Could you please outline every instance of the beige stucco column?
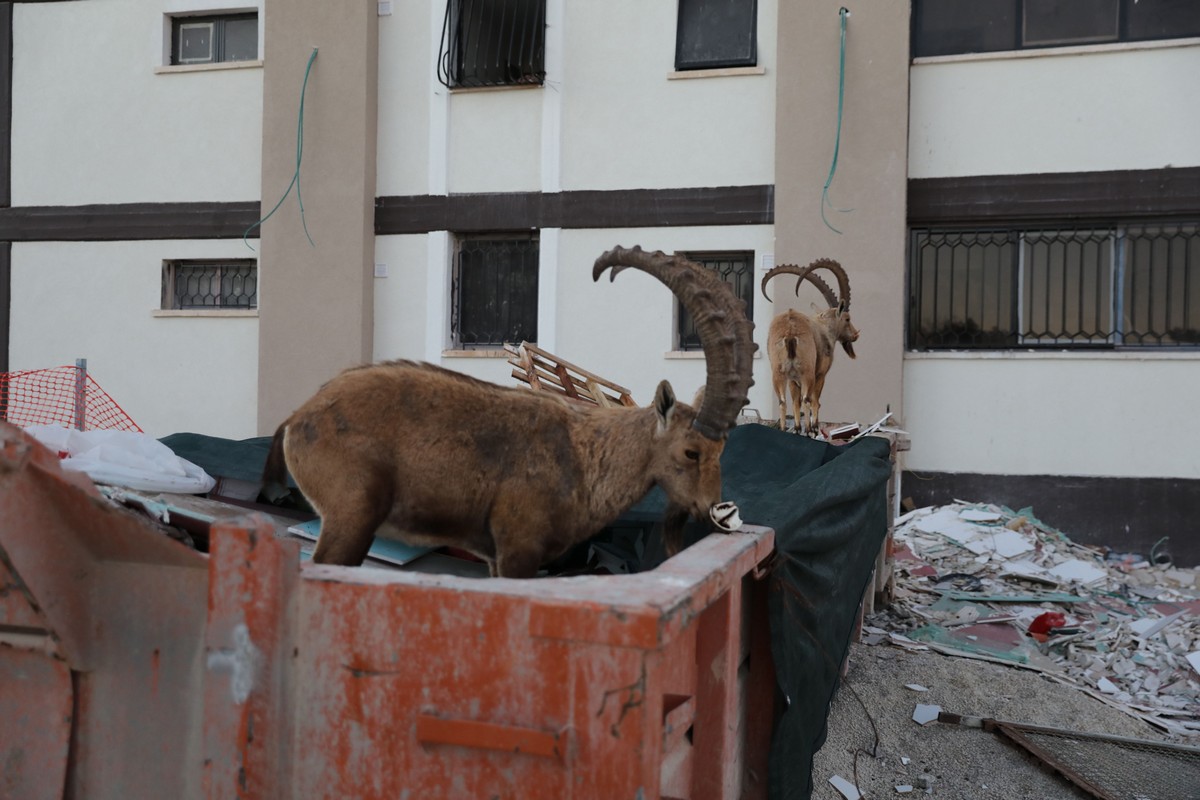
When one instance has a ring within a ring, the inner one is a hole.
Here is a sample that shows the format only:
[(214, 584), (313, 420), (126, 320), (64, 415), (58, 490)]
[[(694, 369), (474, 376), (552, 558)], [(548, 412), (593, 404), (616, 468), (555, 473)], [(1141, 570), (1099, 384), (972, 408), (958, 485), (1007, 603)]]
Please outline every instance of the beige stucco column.
[[(890, 403), (893, 412), (901, 415), (906, 211), (909, 32), (909, 2), (903, 0), (846, 1), (851, 14), (847, 22), (844, 100), (840, 152), (829, 199), (849, 214), (827, 209), (826, 218), (841, 234), (827, 227), (821, 216), (821, 191), (831, 169), (837, 123), (841, 2), (811, 0), (779, 3), (776, 146), (776, 263), (806, 263), (823, 255), (839, 260), (849, 273), (852, 291), (851, 316), (861, 333), (855, 361), (838, 350), (822, 396), (822, 421), (874, 422)], [(808, 314), (821, 295), (806, 286), (798, 302), (786, 280), (772, 291), (776, 313), (792, 306)]]
[(314, 47), (319, 48), (309, 76), (304, 105), (301, 189), (311, 246), (302, 226), (295, 191), (263, 226), (259, 257), (258, 430), (266, 435), (323, 383), (343, 368), (372, 359), (378, 38), (375, 3), (330, 2), (326, 0), (271, 0), (265, 4), (263, 106), (262, 213), (274, 207), (295, 174), (298, 113), (306, 65)]

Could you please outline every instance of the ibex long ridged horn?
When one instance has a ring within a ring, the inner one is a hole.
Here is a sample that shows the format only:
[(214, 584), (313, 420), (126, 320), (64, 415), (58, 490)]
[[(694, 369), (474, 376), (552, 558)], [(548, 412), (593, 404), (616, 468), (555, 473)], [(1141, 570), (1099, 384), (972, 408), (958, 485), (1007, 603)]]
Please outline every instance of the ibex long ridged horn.
[(633, 267), (653, 275), (670, 288), (694, 319), (706, 360), (707, 374), (704, 397), (692, 427), (711, 441), (723, 439), (734, 425), (741, 409), (748, 401), (748, 390), (753, 384), (752, 372), (753, 356), (758, 346), (753, 340), (753, 323), (745, 316), (745, 303), (737, 298), (729, 285), (703, 266), (680, 255), (668, 255), (660, 251), (649, 253), (636, 246), (631, 249), (617, 247), (601, 255), (594, 264), (593, 277), (597, 281), (606, 269), (612, 268), (611, 279), (623, 269)]
[[(840, 263), (830, 258), (820, 258), (803, 267), (792, 264), (779, 265), (768, 272), (763, 278), (761, 284), (762, 293), (767, 300), (771, 300), (766, 290), (767, 283), (775, 276), (781, 274), (791, 274), (797, 276), (795, 291), (798, 296), (800, 286), (807, 279), (821, 292), (830, 307), (836, 307), (843, 302), (848, 309), (850, 293), (848, 278)], [(840, 297), (834, 293), (831, 287), (813, 272), (822, 268), (830, 270), (838, 278)]]

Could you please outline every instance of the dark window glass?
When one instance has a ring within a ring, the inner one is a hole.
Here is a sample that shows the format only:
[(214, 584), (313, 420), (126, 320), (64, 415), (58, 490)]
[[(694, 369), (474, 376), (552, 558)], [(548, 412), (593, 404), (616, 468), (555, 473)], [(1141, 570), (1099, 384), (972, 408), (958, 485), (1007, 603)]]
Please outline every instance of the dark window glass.
[(258, 22), (257, 13), (232, 15), (175, 17), (172, 21), (172, 44), (171, 63), (175, 65), (232, 62), (258, 59)]
[(243, 309), (257, 308), (257, 266), (254, 260), (240, 260), (202, 261), (183, 260), (166, 262), (163, 267), (162, 280), (162, 308), (179, 310), (228, 308)]
[[(686, 253), (688, 258), (715, 272), (727, 283), (731, 284), (737, 297), (745, 302), (746, 316), (753, 320), (754, 282), (753, 266), (754, 254), (748, 251), (705, 253)], [(702, 349), (694, 321), (683, 305), (678, 305), (678, 350), (698, 350)]]
[(913, 230), (909, 266), (909, 346), (914, 349), (1047, 347), (1200, 346), (1200, 225), (1187, 223), (982, 230)]
[(452, 334), (456, 346), (464, 349), (499, 347), (506, 343), (517, 344), (523, 341), (537, 342), (538, 271), (539, 251), (537, 237), (526, 236), (516, 237), (464, 237), (459, 240), (452, 291)]
[(438, 61), (438, 78), (447, 87), (469, 87), (541, 84), (545, 77), (545, 0), (448, 0)]
[(682, 70), (756, 65), (756, 39), (757, 19), (756, 0), (679, 0), (675, 68)]
[(913, 0), (912, 27), (912, 55), (916, 57), (1074, 45), (1101, 42), (1138, 41), (1200, 36), (1200, 1), (1189, 0)]

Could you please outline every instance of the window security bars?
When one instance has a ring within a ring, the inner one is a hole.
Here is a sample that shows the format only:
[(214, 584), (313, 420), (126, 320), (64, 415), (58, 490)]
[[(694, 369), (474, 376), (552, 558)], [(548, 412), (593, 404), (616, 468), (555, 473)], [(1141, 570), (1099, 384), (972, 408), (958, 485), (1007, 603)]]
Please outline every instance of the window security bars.
[(230, 62), (258, 59), (258, 19), (256, 13), (216, 16), (194, 16), (176, 17), (172, 19), (172, 33), (171, 64), (178, 65)]
[(545, 0), (448, 0), (438, 61), (438, 79), (449, 88), (541, 84), (545, 77)]
[(1129, 225), (971, 230), (916, 229), (911, 232), (908, 283), (908, 344), (911, 349), (968, 349), (1140, 347), (1200, 347), (1200, 222)]
[(174, 261), (165, 263), (163, 269), (163, 309), (184, 310), (209, 309), (257, 309), (257, 268), (255, 260), (228, 260), (224, 261)]
[[(732, 285), (736, 296), (746, 303), (746, 316), (753, 320), (754, 282), (753, 266), (754, 254), (748, 252), (706, 253), (687, 253), (686, 257), (717, 273), (726, 282)], [(678, 305), (677, 322), (678, 349), (684, 351), (701, 350), (701, 342), (692, 317), (682, 305)]]
[(914, 0), (912, 19), (912, 53), (914, 57), (1027, 49), (1101, 43), (1146, 41), (1200, 36), (1200, 3), (1191, 0), (1030, 0)]
[(537, 238), (527, 237), (464, 238), (459, 241), (452, 284), (451, 332), (456, 347), (462, 349), (498, 348), (506, 343), (537, 342), (537, 318), (539, 246)]

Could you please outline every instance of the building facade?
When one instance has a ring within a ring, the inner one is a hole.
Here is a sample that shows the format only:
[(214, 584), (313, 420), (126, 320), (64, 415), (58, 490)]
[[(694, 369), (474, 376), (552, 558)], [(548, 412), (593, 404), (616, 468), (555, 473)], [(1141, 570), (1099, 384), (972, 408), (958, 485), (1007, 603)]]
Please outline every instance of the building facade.
[[(0, 4), (0, 244), (0, 352), (9, 371), (59, 365), (86, 356), (94, 376), (150, 434), (194, 431), (237, 439), (267, 433), (338, 369), (369, 360), (421, 358), (498, 383), (512, 382), (499, 343), (523, 337), (630, 388), (641, 403), (665, 377), (686, 397), (703, 383), (704, 365), (672, 295), (646, 275), (593, 284), (590, 263), (614, 244), (684, 252), (723, 272), (749, 301), (761, 347), (771, 317), (789, 306), (808, 311), (820, 295), (776, 286), (769, 303), (756, 288), (770, 266), (833, 256), (850, 272), (858, 358), (837, 357), (822, 402), (825, 419), (872, 422), (890, 408), (913, 437), (903, 492), (920, 502), (958, 496), (1025, 504), (1077, 535), (1140, 545), (1180, 531), (1200, 503), (1200, 458), (1182, 435), (1200, 388), (1200, 137), (1200, 21), (1189, 3), (1103, 0), (1083, 17), (1058, 15), (1029, 0), (962, 5), (936, 0), (874, 2), (841, 14), (842, 3), (733, 0), (725, 4), (484, 0), (356, 3), (81, 0)], [(757, 358), (750, 405), (767, 418), (778, 417), (765, 357)]]

